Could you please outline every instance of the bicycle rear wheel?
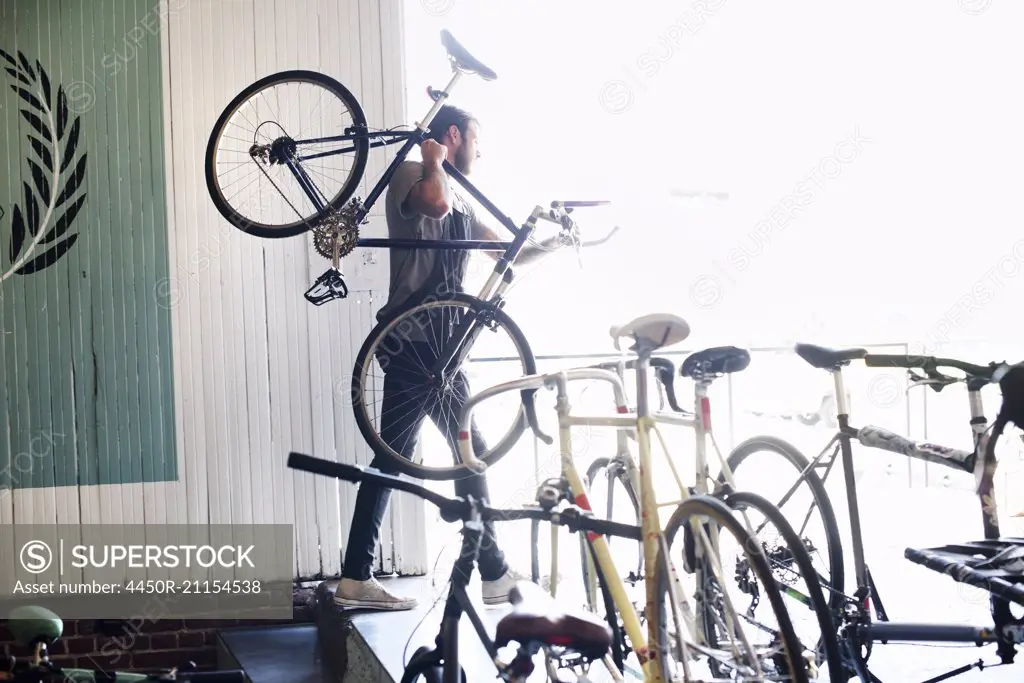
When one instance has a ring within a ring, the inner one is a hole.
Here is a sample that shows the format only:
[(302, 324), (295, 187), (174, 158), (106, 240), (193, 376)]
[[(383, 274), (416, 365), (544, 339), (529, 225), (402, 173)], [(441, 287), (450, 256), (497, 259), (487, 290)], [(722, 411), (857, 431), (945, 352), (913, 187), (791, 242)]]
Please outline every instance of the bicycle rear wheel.
[[(331, 210), (340, 209), (353, 194), (365, 171), (369, 151), (365, 116), (355, 96), (337, 80), (315, 71), (289, 70), (260, 79), (242, 91), (224, 108), (211, 133), (204, 158), (207, 187), (215, 207), (232, 225), (249, 234), (265, 238), (284, 238), (304, 233)], [(349, 126), (359, 130), (342, 140), (323, 140), (342, 136)], [(311, 192), (321, 204), (319, 209), (310, 197)]]
[[(756, 492), (767, 499), (780, 510), (801, 539), (813, 562), (832, 612), (840, 611), (847, 600), (844, 594), (844, 564), (839, 530), (834, 511), (822, 480), (812, 468), (806, 457), (790, 444), (778, 438), (767, 436), (755, 436), (739, 444), (728, 457), (727, 464), (735, 479), (737, 489)], [(719, 479), (720, 484), (725, 484), (724, 473)]]
[[(805, 609), (791, 614), (797, 634), (805, 643), (814, 638), (818, 666), (825, 662), (829, 672), (829, 680), (839, 683), (846, 680), (837, 633), (838, 624), (822, 589), (821, 578), (816, 575), (812, 560), (802, 540), (779, 509), (763, 497), (747, 491), (728, 494), (724, 500), (731, 508), (743, 511), (754, 510), (777, 529), (782, 538), (774, 540), (770, 546), (763, 532), (758, 537), (781, 592), (801, 604)], [(755, 525), (758, 520), (750, 520), (748, 527)]]
[[(357, 426), (375, 454), (388, 459), (395, 470), (416, 478), (436, 481), (454, 479), (469, 474), (464, 467), (450, 465), (457, 452), (456, 438), (462, 405), (472, 383), (486, 387), (537, 372), (534, 356), (521, 330), (506, 313), (473, 296), (456, 294), (397, 311), (376, 324), (357, 355), (350, 392)], [(524, 400), (532, 400), (532, 391), (505, 393), (487, 401), (486, 408), (474, 410), (474, 423), (483, 447), (476, 449), (476, 457), (491, 466), (513, 448), (526, 426)], [(431, 377), (432, 362), (441, 354), (450, 325), (466, 321), (473, 327), (446, 377)], [(412, 450), (409, 444), (418, 438), (423, 462), (403, 458), (402, 451)], [(396, 389), (384, 395), (388, 376)]]
[[(702, 554), (695, 568), (703, 578), (703, 585), (698, 587), (695, 614), (703, 620), (703, 633), (692, 634), (704, 640), (706, 663), (712, 676), (733, 680), (791, 681), (805, 683), (809, 680), (807, 664), (803, 658), (804, 651), (777, 585), (772, 580), (771, 570), (762, 549), (753, 540), (743, 524), (723, 501), (707, 494), (686, 499), (674, 511), (664, 531), (666, 545), (671, 553), (673, 541), (682, 527), (695, 519), (700, 526), (731, 537), (758, 580), (775, 616), (775, 626), (767, 631), (770, 641), (762, 643), (753, 637), (765, 631), (765, 624), (753, 624), (750, 634), (743, 633), (754, 652), (749, 651), (737, 632), (748, 620), (735, 609), (736, 601), (714, 576), (731, 577), (732, 573), (718, 553)], [(668, 613), (670, 602), (669, 581), (669, 561), (675, 568), (679, 565), (660, 548), (658, 555), (657, 587), (658, 603), (658, 655), (673, 653), (679, 661), (679, 640), (681, 628), (677, 626), (674, 637), (667, 624), (676, 622)], [(751, 675), (750, 670), (763, 672), (762, 678)], [(690, 647), (690, 654), (702, 651), (697, 647)], [(683, 640), (689, 647), (691, 642), (686, 635)]]

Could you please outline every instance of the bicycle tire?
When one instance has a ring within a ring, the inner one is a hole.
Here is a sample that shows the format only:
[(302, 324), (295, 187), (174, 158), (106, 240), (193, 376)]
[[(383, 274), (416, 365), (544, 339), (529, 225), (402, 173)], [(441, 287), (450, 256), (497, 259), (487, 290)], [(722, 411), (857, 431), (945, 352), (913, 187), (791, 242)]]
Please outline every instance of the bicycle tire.
[[(418, 479), (437, 481), (453, 480), (466, 475), (468, 471), (464, 466), (438, 467), (424, 466), (406, 459), (388, 445), (372, 427), (365, 400), (363, 374), (372, 366), (376, 348), (401, 319), (413, 316), (425, 306), (456, 304), (465, 306), (478, 314), (485, 311), (500, 325), (505, 328), (519, 352), (525, 375), (536, 374), (536, 361), (524, 334), (507, 313), (473, 296), (459, 293), (443, 297), (407, 308), (397, 310), (374, 326), (357, 354), (351, 385), (351, 396), (356, 423), (362, 435), (376, 455), (386, 459), (396, 471)], [(533, 390), (525, 390), (519, 406), (518, 413), (508, 432), (492, 447), (476, 457), (490, 467), (510, 451), (526, 429), (526, 401), (532, 401)]]
[[(229, 223), (243, 232), (258, 237), (275, 239), (295, 236), (310, 230), (311, 222), (308, 218), (284, 227), (276, 227), (250, 221), (232, 208), (224, 197), (215, 176), (217, 146), (228, 120), (242, 104), (267, 87), (291, 81), (316, 83), (330, 90), (341, 99), (351, 113), (354, 126), (366, 127), (366, 117), (356, 97), (342, 83), (322, 73), (308, 70), (286, 70), (269, 75), (251, 84), (232, 99), (219, 116), (209, 137), (204, 160), (207, 189), (216, 208)], [(361, 181), (367, 164), (369, 152), (369, 141), (364, 137), (353, 141), (356, 149), (353, 169), (347, 182), (327, 206), (332, 210), (341, 208), (353, 194)]]
[[(845, 602), (845, 570), (840, 535), (833, 507), (822, 480), (810, 467), (810, 462), (799, 450), (784, 440), (770, 436), (754, 436), (740, 443), (730, 454), (727, 459), (728, 468), (734, 473), (746, 458), (758, 451), (769, 451), (779, 454), (791, 464), (798, 472), (805, 472), (804, 479), (811, 491), (813, 499), (821, 513), (828, 547), (827, 552), (830, 566), (829, 607), (834, 612), (842, 609)], [(725, 484), (724, 475), (720, 475), (719, 484)]]
[[(413, 653), (403, 671), (400, 683), (415, 683), (422, 677), (424, 683), (443, 683), (443, 666), (442, 661), (434, 649), (426, 646), (421, 646)], [(464, 667), (460, 666), (461, 683), (467, 683), (467, 678)], [(429, 655), (436, 661), (429, 661), (425, 659)]]
[(807, 577), (815, 575), (812, 560), (801, 540), (792, 526), (778, 508), (765, 498), (750, 491), (729, 493), (724, 499), (728, 506), (735, 509), (740, 506), (752, 507), (765, 516), (782, 534), (803, 576), (814, 605), (815, 614), (822, 633), (823, 647), (831, 681), (841, 682), (845, 680), (845, 671), (837, 635), (838, 626), (833, 616), (833, 612), (825, 598), (819, 581), (810, 581)]
[[(794, 683), (809, 683), (807, 669), (800, 655), (799, 641), (781, 594), (771, 577), (771, 572), (766, 558), (750, 537), (742, 523), (737, 519), (727, 504), (718, 498), (710, 495), (698, 495), (682, 501), (674, 511), (664, 531), (666, 544), (669, 548), (681, 525), (695, 515), (708, 518), (728, 530), (739, 543), (740, 548), (752, 549), (744, 552), (762, 585), (778, 621), (780, 636)], [(668, 588), (668, 559), (664, 554), (664, 548), (658, 547), (657, 593), (659, 597), (657, 605), (659, 630), (658, 634), (657, 655), (662, 658), (670, 650), (666, 621), (665, 598), (670, 595)]]

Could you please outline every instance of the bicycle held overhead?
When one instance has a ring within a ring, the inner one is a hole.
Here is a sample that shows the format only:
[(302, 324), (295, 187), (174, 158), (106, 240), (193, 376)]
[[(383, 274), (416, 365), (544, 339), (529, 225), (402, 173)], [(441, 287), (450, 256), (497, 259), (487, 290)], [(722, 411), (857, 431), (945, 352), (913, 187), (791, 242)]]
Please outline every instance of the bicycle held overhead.
[[(514, 236), (511, 241), (450, 240), (406, 240), (360, 237), (360, 228), (412, 148), (427, 141), (431, 123), (463, 75), (475, 75), (490, 81), (498, 77), (445, 30), (440, 35), (452, 68), (452, 77), (442, 90), (427, 87), (432, 103), (428, 113), (409, 130), (370, 130), (358, 99), (342, 83), (321, 73), (304, 70), (285, 71), (267, 76), (245, 89), (228, 104), (216, 123), (208, 142), (205, 165), (207, 186), (215, 206), (230, 223), (244, 232), (261, 238), (286, 238), (312, 231), (315, 251), (332, 263), (306, 292), (306, 299), (317, 306), (347, 296), (348, 290), (340, 273), (340, 259), (358, 247), (368, 248), (503, 251), (500, 264), (510, 265), (529, 238), (537, 220), (547, 220), (559, 224), (564, 243), (579, 248), (604, 243), (616, 230), (597, 240), (581, 241), (571, 213), (577, 208), (607, 205), (607, 201), (553, 201), (548, 208), (537, 207), (523, 226), (517, 226), (446, 158), (442, 168)], [(404, 143), (363, 201), (354, 194), (364, 175), (371, 148), (388, 146)], [(332, 129), (338, 120), (350, 122), (339, 135)], [(284, 201), (281, 207), (265, 206), (276, 195)], [(240, 129), (252, 137), (239, 138), (234, 129)], [(266, 207), (268, 215), (253, 215)], [(302, 95), (306, 86), (312, 93)], [(283, 109), (290, 102), (293, 110)]]
[[(414, 329), (417, 341), (432, 342), (430, 363), (415, 369), (414, 393), (423, 400), (403, 408), (408, 414), (391, 421), (406, 424), (420, 419), (427, 406), (450, 403), (445, 398), (454, 386), (461, 386), (465, 365), (485, 347), (499, 347), (525, 375), (536, 371), (535, 359), (524, 334), (503, 309), (515, 276), (513, 267), (527, 248), (535, 252), (540, 246), (530, 240), (539, 222), (551, 222), (559, 230), (552, 244), (580, 249), (604, 243), (619, 228), (613, 228), (608, 235), (589, 241), (582, 240), (576, 218), (579, 209), (608, 205), (606, 201), (556, 201), (535, 208), (520, 227), (507, 217), (446, 157), (442, 164), (445, 174), (481, 204), (513, 236), (510, 241), (491, 240), (359, 238), (360, 226), (405, 164), (413, 147), (433, 138), (429, 129), (459, 80), (468, 73), (494, 80), (495, 75), (445, 31), (440, 34), (452, 68), (451, 80), (441, 91), (431, 90), (431, 108), (411, 130), (370, 131), (358, 101), (344, 85), (321, 73), (309, 71), (284, 71), (254, 82), (230, 102), (214, 125), (206, 153), (206, 182), (215, 206), (231, 224), (249, 234), (266, 238), (283, 238), (312, 231), (315, 250), (333, 263), (304, 294), (316, 306), (347, 296), (348, 289), (340, 273), (340, 258), (359, 246), (395, 249), (430, 249), (445, 252), (486, 249), (500, 251), (493, 270), (477, 294), (463, 293), (460, 284), (412, 305), (398, 306), (381, 316), (358, 352), (352, 374), (352, 404), (358, 428), (374, 454), (390, 459), (397, 470), (415, 477), (426, 472), (385, 438), (378, 391), (397, 345), (408, 347), (407, 329)], [(490, 421), (484, 433), (486, 454), (505, 454), (536, 416), (531, 390), (522, 392), (520, 408), (505, 420)], [(404, 143), (363, 201), (353, 195), (365, 172), (370, 147), (397, 144)], [(479, 343), (486, 329), (488, 345)]]

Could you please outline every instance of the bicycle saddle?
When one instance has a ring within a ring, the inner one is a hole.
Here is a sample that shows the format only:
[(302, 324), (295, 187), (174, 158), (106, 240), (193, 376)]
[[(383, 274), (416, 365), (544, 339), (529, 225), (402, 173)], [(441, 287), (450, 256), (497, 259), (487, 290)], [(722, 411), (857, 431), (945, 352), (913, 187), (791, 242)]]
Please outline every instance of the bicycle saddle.
[(715, 376), (740, 372), (748, 367), (750, 360), (750, 356), (747, 350), (731, 346), (724, 346), (705, 349), (689, 355), (683, 362), (680, 373), (683, 377), (694, 379), (700, 377)]
[(639, 317), (624, 325), (611, 327), (610, 332), (616, 349), (620, 350), (619, 339), (626, 337), (632, 337), (638, 346), (642, 346), (647, 350), (651, 351), (672, 346), (686, 339), (690, 333), (689, 325), (685, 320), (672, 314), (662, 313), (656, 313)]
[(797, 343), (794, 348), (797, 355), (815, 368), (828, 370), (847, 365), (850, 361), (862, 358), (868, 353), (866, 349), (858, 348), (833, 349), (806, 343)]
[(607, 624), (597, 616), (584, 611), (564, 612), (538, 585), (520, 580), (510, 593), (510, 601), (514, 606), (513, 611), (501, 619), (497, 625), (495, 645), (500, 648), (513, 641), (523, 645), (530, 642), (538, 642), (548, 645), (563, 646), (591, 660), (601, 659), (611, 647), (612, 633)]
[(51, 611), (45, 608), (37, 606), (22, 606), (14, 609), (9, 613), (8, 628), (19, 644), (32, 647), (35, 643), (40, 642), (50, 645), (58, 640), (62, 633), (63, 624), (61, 618)]
[(491, 81), (497, 78), (495, 72), (471, 55), (452, 35), (447, 29), (441, 31), (441, 35), (442, 43), (450, 56), (461, 70), (467, 72), (477, 74), (485, 80)]

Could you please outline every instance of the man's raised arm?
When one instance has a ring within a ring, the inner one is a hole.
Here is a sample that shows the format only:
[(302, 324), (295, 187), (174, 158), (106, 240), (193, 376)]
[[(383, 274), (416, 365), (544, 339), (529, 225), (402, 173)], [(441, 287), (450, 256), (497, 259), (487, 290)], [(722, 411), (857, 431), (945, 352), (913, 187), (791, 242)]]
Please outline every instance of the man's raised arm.
[(406, 199), (410, 212), (414, 212), (436, 219), (440, 219), (447, 215), (451, 207), (450, 194), (446, 173), (443, 168), (442, 163), (446, 157), (447, 149), (433, 140), (428, 139), (422, 143), (421, 149), (423, 176), (411, 189)]

